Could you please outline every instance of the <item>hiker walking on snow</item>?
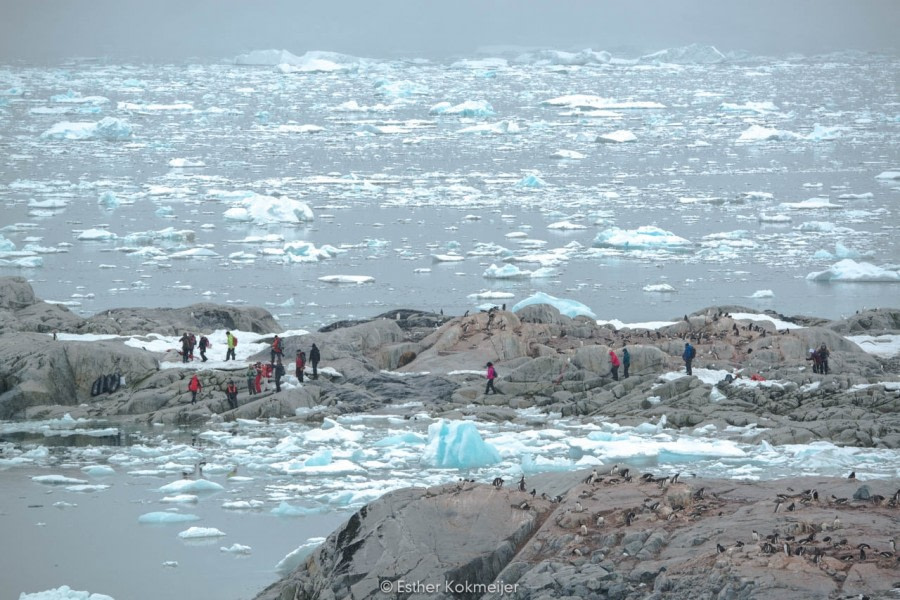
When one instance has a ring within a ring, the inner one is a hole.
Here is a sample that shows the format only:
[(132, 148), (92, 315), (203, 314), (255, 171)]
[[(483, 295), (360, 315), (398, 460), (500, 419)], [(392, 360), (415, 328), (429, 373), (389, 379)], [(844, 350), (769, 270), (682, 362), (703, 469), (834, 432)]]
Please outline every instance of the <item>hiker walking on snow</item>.
[(487, 370), (486, 374), (487, 382), (485, 390), (485, 395), (489, 394), (489, 391), (495, 394), (501, 393), (495, 389), (494, 384), (497, 374), (492, 362), (489, 362), (486, 364)]
[(620, 364), (619, 359), (613, 349), (608, 352), (611, 365), (611, 373), (614, 381), (618, 381), (618, 371)]
[(197, 341), (195, 336), (192, 332), (189, 336), (189, 357), (192, 362), (194, 358), (194, 349), (197, 345)]
[(828, 358), (830, 354), (827, 348), (825, 343), (822, 343), (819, 348), (817, 352), (819, 359), (819, 370), (820, 374), (828, 374), (829, 372)]
[(306, 360), (306, 355), (304, 351), (298, 350), (296, 355), (295, 366), (296, 371), (295, 374), (301, 384), (304, 379), (304, 371)]
[(629, 370), (631, 359), (630, 354), (627, 348), (623, 348), (622, 364), (624, 369), (623, 378), (629, 378)]
[(274, 337), (271, 347), (271, 358), (270, 362), (274, 364), (276, 362), (276, 358), (281, 359), (283, 356), (282, 339), (276, 334)]
[(199, 350), (200, 356), (203, 362), (205, 362), (208, 360), (205, 354), (206, 350), (210, 347), (210, 343), (208, 339), (205, 335), (201, 335), (199, 342)]
[(696, 352), (693, 346), (689, 343), (685, 343), (684, 351), (682, 357), (685, 363), (686, 369), (686, 373), (689, 377), (692, 375), (692, 360), (694, 359)]
[(236, 360), (235, 353), (235, 348), (237, 344), (237, 339), (230, 331), (226, 331), (227, 349), (225, 361), (228, 361), (229, 359)]
[(309, 360), (312, 366), (312, 379), (318, 379), (317, 366), (320, 361), (320, 353), (318, 348), (315, 343), (313, 343), (309, 355)]
[(186, 331), (180, 339), (181, 344), (182, 348), (181, 355), (182, 353), (182, 362), (187, 364), (191, 352), (190, 337)]
[(191, 404), (195, 404), (197, 397), (198, 393), (202, 391), (202, 385), (199, 379), (197, 374), (194, 374), (189, 382), (188, 389), (192, 394)]

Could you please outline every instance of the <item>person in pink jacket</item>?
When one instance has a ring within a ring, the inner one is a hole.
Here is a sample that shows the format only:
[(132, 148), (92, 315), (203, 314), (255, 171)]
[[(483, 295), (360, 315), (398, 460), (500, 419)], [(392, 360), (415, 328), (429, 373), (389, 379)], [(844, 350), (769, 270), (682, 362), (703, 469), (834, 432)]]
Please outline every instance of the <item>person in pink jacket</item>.
[(609, 355), (611, 366), (611, 370), (612, 376), (614, 380), (618, 381), (618, 370), (620, 365), (620, 361), (614, 350), (610, 350)]
[(494, 381), (497, 376), (496, 370), (494, 368), (492, 362), (488, 362), (486, 366), (487, 368), (486, 379), (487, 377), (487, 383), (485, 391), (485, 395), (492, 391), (495, 394), (503, 394), (496, 390), (494, 386)]

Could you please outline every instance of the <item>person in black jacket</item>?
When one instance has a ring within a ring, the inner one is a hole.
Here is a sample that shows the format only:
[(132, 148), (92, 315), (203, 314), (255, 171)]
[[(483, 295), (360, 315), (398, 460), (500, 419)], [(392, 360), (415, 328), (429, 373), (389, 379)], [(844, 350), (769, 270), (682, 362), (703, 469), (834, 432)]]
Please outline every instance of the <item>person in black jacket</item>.
[(318, 348), (315, 343), (313, 343), (309, 354), (309, 361), (312, 367), (312, 379), (318, 379), (317, 366), (320, 361), (320, 352)]
[(279, 356), (275, 365), (274, 369), (274, 373), (276, 388), (276, 392), (280, 392), (280, 387), (281, 379), (285, 374), (285, 369)]

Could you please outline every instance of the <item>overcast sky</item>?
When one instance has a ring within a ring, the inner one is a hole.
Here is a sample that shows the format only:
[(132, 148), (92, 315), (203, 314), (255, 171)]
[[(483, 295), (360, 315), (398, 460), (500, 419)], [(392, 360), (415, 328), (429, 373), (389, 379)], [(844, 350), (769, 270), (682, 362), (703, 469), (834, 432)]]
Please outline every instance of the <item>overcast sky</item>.
[(900, 43), (900, 0), (442, 0), (0, 0), (0, 60), (57, 61), (72, 57), (103, 56), (115, 59), (165, 61), (228, 58), (254, 49), (286, 49), (298, 55), (308, 50), (329, 50), (367, 57), (428, 57), (469, 55), (486, 46), (550, 47), (566, 50), (589, 48), (597, 50), (630, 48), (647, 52), (694, 42), (713, 44), (721, 50), (748, 50), (756, 54), (813, 53), (850, 49), (899, 52)]

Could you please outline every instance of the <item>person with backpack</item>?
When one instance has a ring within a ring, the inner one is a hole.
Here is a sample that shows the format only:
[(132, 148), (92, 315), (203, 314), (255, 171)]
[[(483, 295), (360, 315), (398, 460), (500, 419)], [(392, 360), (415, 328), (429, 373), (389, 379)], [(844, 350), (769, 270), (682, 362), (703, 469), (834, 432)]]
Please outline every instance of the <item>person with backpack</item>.
[(228, 402), (231, 409), (235, 409), (238, 407), (238, 403), (237, 399), (238, 391), (237, 387), (233, 380), (229, 380), (228, 384), (226, 388), (226, 398)]
[(306, 355), (304, 351), (298, 350), (296, 355), (295, 366), (296, 371), (295, 372), (296, 376), (300, 383), (302, 383), (304, 379), (304, 372), (306, 360)]
[(618, 381), (618, 370), (620, 365), (620, 361), (613, 349), (609, 350), (609, 357), (611, 365), (611, 373), (614, 381)]
[(255, 393), (258, 394), (262, 393), (262, 386), (263, 372), (264, 374), (262, 363), (257, 362), (255, 366), (255, 381), (254, 379), (255, 387)]
[(246, 374), (247, 386), (249, 395), (254, 395), (256, 392), (256, 387), (255, 383), (256, 371), (255, 367), (252, 365), (248, 365)]
[(271, 347), (271, 358), (270, 362), (274, 364), (276, 362), (276, 358), (280, 360), (283, 356), (283, 343), (280, 337), (276, 334), (274, 337)]
[(202, 390), (202, 385), (197, 374), (194, 374), (189, 382), (188, 389), (192, 394), (191, 405), (196, 403), (197, 396)]
[(819, 359), (819, 374), (828, 374), (830, 371), (828, 363), (828, 359), (830, 354), (829, 350), (827, 348), (825, 343), (822, 343), (819, 348), (817, 352)]
[(183, 363), (187, 363), (191, 352), (190, 341), (190, 337), (186, 331), (180, 339), (182, 350), (181, 349), (182, 361)]
[(689, 343), (685, 343), (684, 351), (682, 357), (685, 363), (686, 369), (686, 374), (691, 377), (692, 374), (692, 361), (696, 354), (694, 347)]
[(276, 392), (281, 392), (281, 379), (285, 374), (285, 369), (280, 358), (276, 362), (274, 369), (274, 375), (276, 388)]
[(199, 342), (199, 351), (202, 362), (206, 362), (208, 360), (205, 354), (206, 350), (210, 347), (210, 343), (208, 339), (205, 335), (201, 335)]
[(629, 378), (629, 369), (631, 360), (629, 352), (627, 348), (623, 348), (622, 364), (624, 369), (623, 374), (623, 378)]
[(489, 391), (495, 394), (503, 394), (497, 390), (494, 386), (494, 381), (497, 377), (497, 373), (491, 361), (486, 364), (487, 370), (486, 374), (487, 382), (485, 390), (485, 395), (489, 394)]
[(195, 336), (192, 332), (189, 336), (189, 357), (192, 362), (194, 358), (194, 350), (197, 344), (197, 341)]
[(236, 360), (235, 353), (235, 349), (238, 342), (237, 338), (230, 331), (226, 331), (227, 349), (225, 361), (228, 361), (230, 357), (232, 360)]
[(318, 380), (317, 366), (320, 361), (320, 352), (318, 348), (313, 342), (309, 356), (310, 363), (311, 363), (313, 372), (312, 375), (312, 379)]

